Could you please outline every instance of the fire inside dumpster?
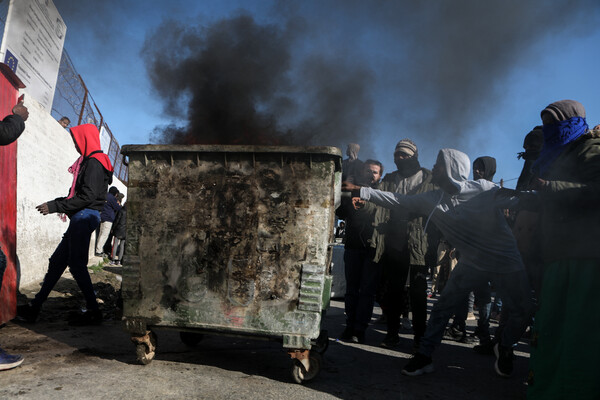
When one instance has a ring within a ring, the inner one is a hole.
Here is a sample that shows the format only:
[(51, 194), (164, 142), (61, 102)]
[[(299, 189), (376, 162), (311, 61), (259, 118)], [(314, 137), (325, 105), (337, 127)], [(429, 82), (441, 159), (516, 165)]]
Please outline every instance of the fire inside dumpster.
[(156, 340), (151, 328), (173, 328), (181, 330), (183, 341), (199, 340), (201, 333), (232, 334), (280, 340), (293, 359), (292, 374), (297, 383), (310, 380), (318, 373), (320, 363), (319, 352), (325, 351), (327, 339), (320, 331), (322, 311), (328, 306), (331, 283), (329, 267), (335, 208), (339, 198), (341, 171), (341, 152), (334, 147), (127, 145), (121, 150), (129, 159), (128, 211), (126, 253), (123, 271), (124, 320), (136, 346), (138, 361), (145, 364), (154, 358)]

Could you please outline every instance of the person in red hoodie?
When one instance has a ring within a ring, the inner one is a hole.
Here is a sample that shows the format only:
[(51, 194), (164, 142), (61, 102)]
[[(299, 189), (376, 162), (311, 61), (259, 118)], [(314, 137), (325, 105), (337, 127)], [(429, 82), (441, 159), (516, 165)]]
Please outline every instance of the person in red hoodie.
[(18, 314), (25, 322), (35, 322), (43, 304), (65, 270), (67, 266), (83, 294), (86, 301), (86, 311), (80, 314), (73, 315), (69, 321), (71, 325), (101, 324), (102, 314), (99, 308), (87, 268), (89, 247), (91, 235), (100, 224), (100, 213), (104, 206), (108, 185), (112, 182), (113, 168), (107, 155), (101, 151), (98, 129), (92, 123), (71, 127), (70, 132), (77, 150), (81, 155), (69, 169), (73, 176), (73, 181), (68, 197), (60, 197), (37, 206), (36, 208), (41, 214), (62, 213), (69, 217), (70, 222), (62, 240), (50, 258), (48, 270), (40, 290), (30, 304), (18, 306)]

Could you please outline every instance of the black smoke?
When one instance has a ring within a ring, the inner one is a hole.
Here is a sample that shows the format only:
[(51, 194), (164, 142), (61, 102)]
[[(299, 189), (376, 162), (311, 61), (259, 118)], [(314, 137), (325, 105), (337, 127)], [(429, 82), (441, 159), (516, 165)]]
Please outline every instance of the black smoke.
[[(409, 0), (373, 2), (354, 0), (333, 0), (325, 2), (275, 2), (278, 14), (267, 23), (260, 23), (247, 11), (210, 24), (182, 25), (175, 21), (166, 22), (148, 36), (143, 53), (155, 92), (164, 100), (164, 111), (175, 121), (171, 126), (155, 128), (153, 141), (174, 143), (239, 143), (344, 145), (355, 141), (368, 148), (370, 140), (377, 140), (378, 128), (374, 121), (397, 125), (397, 138), (413, 137), (419, 145), (460, 147), (477, 126), (493, 113), (502, 113), (504, 103), (519, 100), (507, 98), (502, 88), (517, 68), (544, 68), (535, 62), (542, 48), (551, 48), (551, 38), (561, 36), (576, 39), (600, 21), (600, 2), (593, 0), (548, 1), (543, 3), (512, 0), (500, 1), (463, 0), (422, 2)], [(560, 57), (561, 49), (555, 48), (556, 56)]]
[(294, 47), (306, 26), (301, 18), (288, 19), (284, 24), (258, 24), (249, 14), (243, 14), (221, 20), (210, 26), (181, 26), (174, 21), (164, 22), (147, 40), (143, 51), (151, 81), (157, 93), (164, 101), (164, 112), (181, 122), (155, 128), (152, 138), (154, 142), (184, 144), (324, 144), (335, 144), (347, 137), (356, 137), (370, 121), (372, 108), (369, 88), (372, 81), (371, 71), (360, 62), (349, 62), (340, 57), (323, 54), (308, 54), (300, 60), (294, 59)]

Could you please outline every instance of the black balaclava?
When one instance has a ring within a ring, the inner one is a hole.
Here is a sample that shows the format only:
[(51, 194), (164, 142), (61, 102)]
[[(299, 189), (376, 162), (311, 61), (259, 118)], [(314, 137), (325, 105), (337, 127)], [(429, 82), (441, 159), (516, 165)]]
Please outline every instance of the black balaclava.
[(473, 165), (473, 170), (476, 170), (476, 165), (480, 165), (483, 167), (478, 169), (483, 170), (483, 179), (490, 181), (493, 181), (493, 178), (496, 172), (496, 162), (495, 158), (487, 156), (483, 156), (474, 160)]
[(420, 169), (420, 165), (418, 159), (418, 149), (416, 145), (412, 140), (408, 139), (403, 139), (397, 143), (394, 154), (401, 152), (411, 157), (402, 159), (394, 159), (398, 171), (401, 177), (408, 177), (413, 175)]
[(526, 151), (518, 153), (518, 159), (522, 158), (525, 160), (536, 160), (539, 156), (540, 153), (543, 146), (544, 139), (543, 135), (542, 126), (536, 126), (533, 130), (528, 133), (525, 138), (523, 143), (523, 147)]

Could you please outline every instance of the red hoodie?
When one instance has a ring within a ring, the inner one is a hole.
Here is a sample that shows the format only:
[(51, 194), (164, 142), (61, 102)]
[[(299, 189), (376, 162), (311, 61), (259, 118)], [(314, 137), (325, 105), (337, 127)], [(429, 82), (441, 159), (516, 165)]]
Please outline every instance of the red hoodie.
[[(76, 144), (77, 149), (84, 158), (90, 157), (90, 154), (96, 151), (101, 151), (99, 132), (96, 126), (92, 124), (82, 124), (84, 125), (73, 126), (70, 130)], [(91, 158), (97, 159), (104, 167), (108, 171), (113, 172), (114, 169), (107, 155), (103, 153), (99, 152), (91, 155)]]

